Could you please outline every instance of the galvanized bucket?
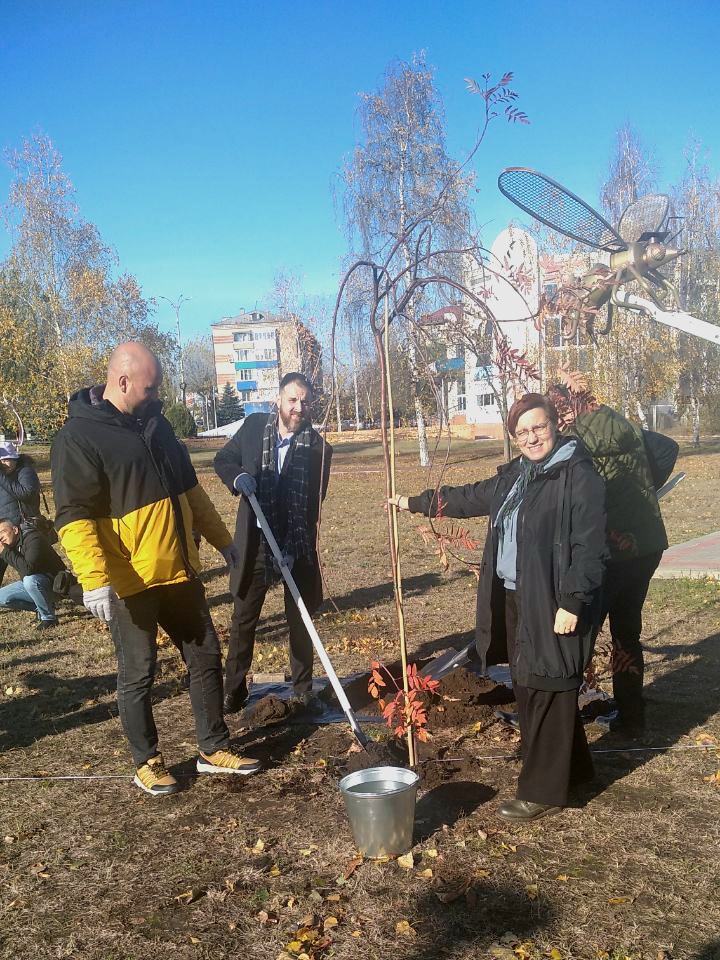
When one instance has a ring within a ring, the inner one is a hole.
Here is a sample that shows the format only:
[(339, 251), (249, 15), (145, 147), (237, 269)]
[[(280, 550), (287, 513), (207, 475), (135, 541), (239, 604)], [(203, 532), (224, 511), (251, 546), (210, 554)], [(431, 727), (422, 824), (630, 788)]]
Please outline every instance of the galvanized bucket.
[(339, 785), (344, 799), (353, 835), (359, 851), (364, 857), (373, 858), (405, 854), (412, 846), (415, 806), (419, 777), (414, 771), (400, 767), (384, 766), (357, 771), (342, 778)]

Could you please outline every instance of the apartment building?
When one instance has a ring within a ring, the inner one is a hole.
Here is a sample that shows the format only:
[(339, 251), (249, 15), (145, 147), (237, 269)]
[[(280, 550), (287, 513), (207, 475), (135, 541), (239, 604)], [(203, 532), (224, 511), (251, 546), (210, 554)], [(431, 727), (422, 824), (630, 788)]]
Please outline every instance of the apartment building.
[(225, 318), (211, 325), (212, 339), (218, 390), (221, 394), (226, 384), (232, 384), (245, 408), (246, 415), (252, 412), (269, 412), (276, 398), (282, 376), (291, 371), (299, 371), (305, 374), (313, 384), (322, 384), (321, 345), (308, 329), (297, 317), (272, 314), (256, 310)]

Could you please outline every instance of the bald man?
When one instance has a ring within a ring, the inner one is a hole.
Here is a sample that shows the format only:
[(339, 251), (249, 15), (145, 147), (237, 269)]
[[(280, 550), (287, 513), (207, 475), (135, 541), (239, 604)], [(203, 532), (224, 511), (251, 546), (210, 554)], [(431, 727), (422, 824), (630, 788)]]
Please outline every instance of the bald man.
[(189, 457), (162, 413), (158, 397), (163, 375), (159, 359), (140, 343), (126, 342), (117, 347), (110, 359), (106, 384), (79, 391), (70, 398), (69, 417), (52, 442), (51, 463), (59, 536), (83, 590), (83, 603), (94, 616), (109, 624), (118, 660), (118, 700), (120, 716), (136, 768), (134, 784), (153, 797), (176, 793), (179, 785), (165, 767), (152, 714), (151, 693), (157, 654), (157, 629), (160, 624), (181, 652), (189, 670), (191, 699), (199, 748), (198, 773), (255, 774), (261, 764), (232, 752), (222, 710), (223, 690), (219, 645), (199, 576), (201, 565), (192, 533), (194, 527), (234, 566), (238, 559), (232, 538), (197, 479)]

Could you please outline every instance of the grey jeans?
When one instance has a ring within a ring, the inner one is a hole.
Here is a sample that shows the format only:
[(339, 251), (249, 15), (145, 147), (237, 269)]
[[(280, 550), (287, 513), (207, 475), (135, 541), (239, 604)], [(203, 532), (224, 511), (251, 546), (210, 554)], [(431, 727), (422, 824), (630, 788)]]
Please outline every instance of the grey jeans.
[(154, 587), (119, 601), (115, 615), (110, 625), (118, 662), (118, 704), (122, 725), (129, 742), (135, 766), (139, 767), (158, 752), (158, 736), (152, 713), (151, 692), (156, 666), (158, 625), (164, 629), (180, 652), (188, 668), (190, 679), (189, 693), (195, 721), (197, 744), (206, 755), (229, 746), (229, 732), (223, 717), (222, 704), (223, 694), (221, 657), (218, 639), (211, 618), (202, 584), (195, 579), (185, 583)]

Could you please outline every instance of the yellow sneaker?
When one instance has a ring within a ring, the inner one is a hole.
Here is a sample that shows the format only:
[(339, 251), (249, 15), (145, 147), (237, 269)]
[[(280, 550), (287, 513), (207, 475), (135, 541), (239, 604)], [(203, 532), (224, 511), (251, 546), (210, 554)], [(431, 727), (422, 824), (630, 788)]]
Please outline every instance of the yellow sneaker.
[(259, 771), (261, 767), (260, 761), (242, 757), (228, 749), (216, 751), (208, 756), (201, 751), (197, 761), (197, 773), (251, 775)]
[(153, 796), (162, 796), (174, 794), (179, 790), (178, 782), (166, 769), (162, 755), (158, 753), (137, 769), (134, 779), (134, 784), (147, 793)]

